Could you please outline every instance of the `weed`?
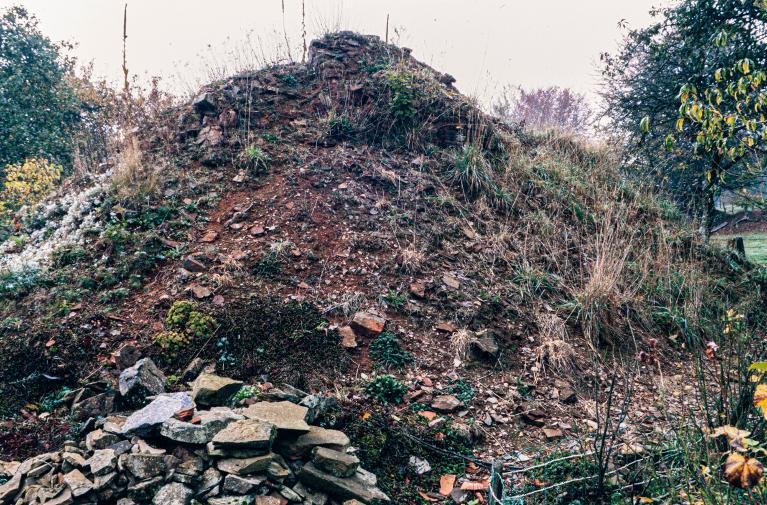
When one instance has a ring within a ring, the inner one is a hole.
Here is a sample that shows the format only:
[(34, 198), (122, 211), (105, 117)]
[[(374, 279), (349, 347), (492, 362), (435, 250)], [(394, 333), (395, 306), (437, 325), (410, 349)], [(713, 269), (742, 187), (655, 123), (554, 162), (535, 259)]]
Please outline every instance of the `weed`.
[(384, 404), (401, 404), (408, 388), (391, 375), (378, 375), (371, 380), (366, 387), (366, 393), (372, 398)]
[(185, 324), (186, 332), (198, 338), (206, 338), (212, 336), (218, 327), (217, 321), (212, 317), (203, 313), (192, 310), (189, 314)]
[(49, 393), (39, 402), (39, 409), (43, 412), (52, 412), (59, 406), (64, 404), (68, 395), (73, 391), (69, 387), (64, 387), (59, 390)]
[(245, 385), (239, 389), (237, 393), (233, 396), (233, 403), (238, 404), (243, 400), (255, 397), (261, 393), (261, 388), (256, 385), (248, 386), (250, 385)]
[(408, 297), (405, 295), (393, 290), (389, 290), (382, 298), (385, 303), (395, 309), (399, 309), (403, 307), (408, 302)]
[(166, 326), (170, 328), (182, 328), (186, 327), (188, 321), (189, 321), (191, 313), (197, 309), (197, 305), (195, 302), (182, 300), (175, 301), (167, 312), (165, 322)]
[(448, 392), (454, 395), (460, 400), (466, 404), (470, 403), (475, 396), (475, 391), (473, 387), (466, 381), (462, 379), (453, 380)]
[(258, 146), (251, 144), (245, 150), (245, 158), (250, 168), (256, 173), (266, 173), (268, 170), (268, 165), (270, 161), (270, 157)]
[(182, 332), (176, 331), (164, 331), (153, 336), (153, 343), (159, 346), (164, 357), (169, 358), (173, 358), (190, 344), (192, 340), (190, 336)]
[(454, 151), (453, 156), (453, 162), (449, 179), (463, 190), (468, 196), (476, 196), (483, 194), (493, 197), (496, 193), (498, 188), (493, 178), (492, 171), (492, 167), (479, 147), (468, 144), (463, 146), (461, 150)]
[(402, 368), (407, 365), (412, 363), (414, 359), (412, 355), (402, 349), (399, 339), (391, 332), (385, 331), (380, 334), (370, 346), (369, 353), (376, 361), (379, 366), (387, 368)]
[(414, 77), (412, 73), (405, 71), (391, 71), (388, 75), (387, 83), (390, 91), (389, 107), (389, 111), (394, 119), (396, 125), (401, 127), (408, 125), (415, 116), (417, 112), (415, 105), (417, 94), (414, 83)]

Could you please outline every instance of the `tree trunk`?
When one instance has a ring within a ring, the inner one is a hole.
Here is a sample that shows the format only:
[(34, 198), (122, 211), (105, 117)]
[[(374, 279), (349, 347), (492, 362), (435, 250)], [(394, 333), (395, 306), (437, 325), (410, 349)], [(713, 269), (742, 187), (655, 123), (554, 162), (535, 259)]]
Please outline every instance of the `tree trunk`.
[(713, 225), (715, 214), (715, 201), (713, 188), (707, 184), (701, 197), (700, 208), (700, 224), (699, 233), (704, 242), (708, 243)]

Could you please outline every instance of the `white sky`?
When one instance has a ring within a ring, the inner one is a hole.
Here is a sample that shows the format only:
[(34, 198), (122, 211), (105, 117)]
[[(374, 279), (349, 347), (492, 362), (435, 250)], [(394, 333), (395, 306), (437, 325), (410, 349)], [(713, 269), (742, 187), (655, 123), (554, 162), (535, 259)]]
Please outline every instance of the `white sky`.
[[(459, 90), (488, 101), (505, 83), (530, 87), (560, 85), (595, 97), (599, 75), (599, 53), (616, 49), (623, 33), (617, 23), (624, 19), (632, 28), (650, 23), (649, 8), (670, 0), (369, 0), (306, 0), (307, 33), (310, 40), (325, 28), (341, 27), (384, 37), (387, 13), (390, 17), (390, 40), (413, 49), (414, 56), (456, 77)], [(273, 55), (278, 44), (284, 49), (282, 0), (128, 0), (128, 65), (131, 72), (144, 76), (162, 76), (167, 86), (186, 92), (209, 80), (208, 69), (212, 64), (233, 63), (234, 54), (242, 56), (247, 47)], [(94, 62), (96, 75), (117, 82), (121, 79), (123, 0), (0, 0), (0, 8), (21, 3), (40, 18), (42, 30), (55, 40), (67, 40), (78, 44), (74, 54), (81, 60)], [(286, 28), (295, 60), (301, 58), (301, 0), (284, 0)]]

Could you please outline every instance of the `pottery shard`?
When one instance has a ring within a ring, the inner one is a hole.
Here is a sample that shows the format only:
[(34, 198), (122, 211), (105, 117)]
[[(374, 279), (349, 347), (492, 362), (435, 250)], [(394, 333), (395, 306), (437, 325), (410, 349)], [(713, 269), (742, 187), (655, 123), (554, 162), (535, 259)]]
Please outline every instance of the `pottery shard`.
[(274, 424), (255, 419), (246, 419), (232, 422), (225, 428), (220, 431), (214, 436), (212, 442), (215, 449), (263, 449), (265, 453), (270, 450), (276, 432)]
[(382, 316), (368, 312), (356, 312), (350, 325), (355, 332), (359, 335), (369, 337), (375, 337), (382, 333), (384, 329), (386, 321)]
[(224, 405), (242, 386), (243, 382), (211, 374), (203, 373), (197, 377), (193, 385), (192, 394), (192, 398), (198, 405), (209, 406)]
[(305, 433), (310, 431), (310, 427), (305, 421), (308, 410), (306, 407), (300, 406), (288, 401), (282, 401), (278, 402), (259, 402), (249, 406), (243, 413), (248, 419), (254, 419), (275, 425), (278, 431), (282, 432), (301, 433)]
[(458, 398), (453, 395), (441, 395), (436, 397), (435, 398), (431, 405), (432, 408), (440, 412), (449, 413), (454, 412), (465, 405)]

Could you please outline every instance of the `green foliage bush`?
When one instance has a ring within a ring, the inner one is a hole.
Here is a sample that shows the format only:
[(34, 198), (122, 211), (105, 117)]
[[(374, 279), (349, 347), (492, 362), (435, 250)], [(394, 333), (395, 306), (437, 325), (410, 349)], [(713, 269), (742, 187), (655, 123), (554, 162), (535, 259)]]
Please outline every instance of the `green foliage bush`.
[(167, 313), (165, 323), (169, 328), (185, 328), (192, 312), (197, 310), (197, 305), (195, 302), (183, 300), (176, 300)]
[(385, 331), (379, 335), (371, 345), (369, 351), (372, 358), (382, 367), (401, 368), (413, 362), (414, 360), (413, 356), (402, 348), (399, 339), (391, 332)]
[(372, 381), (366, 386), (366, 393), (372, 398), (384, 404), (401, 404), (408, 388), (391, 375), (380, 375), (374, 377)]
[(417, 112), (415, 104), (417, 93), (414, 83), (414, 78), (411, 73), (404, 71), (393, 71), (388, 74), (387, 82), (390, 92), (389, 111), (398, 126), (404, 126), (411, 122)]
[(180, 331), (164, 331), (157, 334), (153, 337), (153, 342), (160, 347), (163, 356), (168, 357), (175, 357), (179, 351), (183, 350), (192, 341), (192, 337)]
[(214, 333), (218, 326), (218, 324), (214, 318), (206, 314), (194, 310), (189, 313), (185, 326), (187, 333), (198, 338), (205, 338), (210, 336)]
[(0, 118), (0, 167), (15, 163), (20, 163), (29, 158), (40, 157), (68, 165), (72, 158), (72, 133), (80, 121), (80, 102), (71, 81), (74, 62), (64, 56), (62, 46), (54, 43), (39, 30), (37, 19), (21, 7), (11, 7), (0, 18)]

